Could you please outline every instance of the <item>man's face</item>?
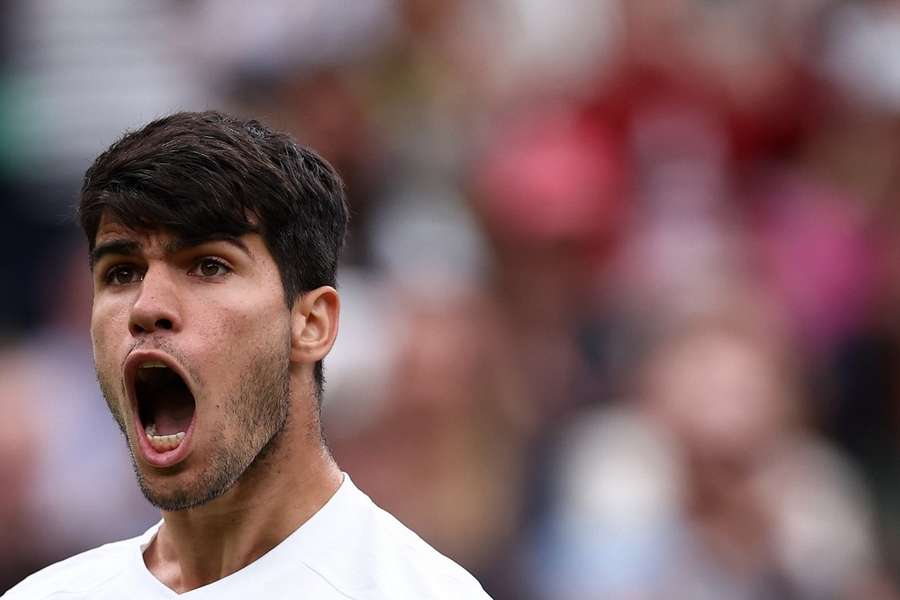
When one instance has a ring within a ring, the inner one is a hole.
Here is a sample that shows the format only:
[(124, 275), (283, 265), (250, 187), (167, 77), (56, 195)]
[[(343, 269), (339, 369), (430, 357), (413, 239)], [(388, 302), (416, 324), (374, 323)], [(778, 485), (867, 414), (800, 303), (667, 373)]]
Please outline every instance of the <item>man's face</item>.
[(133, 231), (103, 216), (98, 232), (93, 257), (94, 292), (91, 329), (96, 370), (102, 392), (128, 443), (141, 489), (152, 503), (168, 511), (196, 506), (223, 494), (276, 438), (286, 423), (290, 401), (290, 310), (286, 307), (278, 269), (259, 234), (231, 238), (186, 241), (164, 232)]

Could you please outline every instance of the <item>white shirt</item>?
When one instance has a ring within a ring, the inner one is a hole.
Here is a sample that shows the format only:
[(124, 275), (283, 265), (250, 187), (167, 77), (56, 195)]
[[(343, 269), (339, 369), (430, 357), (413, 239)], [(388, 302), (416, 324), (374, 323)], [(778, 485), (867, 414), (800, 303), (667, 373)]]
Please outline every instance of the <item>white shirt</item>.
[(439, 553), (360, 491), (345, 473), (343, 482), (332, 498), (314, 515), (281, 543), (259, 559), (225, 578), (180, 595), (163, 585), (145, 566), (143, 552), (155, 537), (159, 523), (139, 537), (102, 546), (48, 567), (31, 576), (5, 594), (3, 600), (120, 600), (125, 599), (244, 600), (248, 598), (282, 598), (324, 600), (338, 599), (343, 600), (490, 600), (478, 582), (461, 567)]

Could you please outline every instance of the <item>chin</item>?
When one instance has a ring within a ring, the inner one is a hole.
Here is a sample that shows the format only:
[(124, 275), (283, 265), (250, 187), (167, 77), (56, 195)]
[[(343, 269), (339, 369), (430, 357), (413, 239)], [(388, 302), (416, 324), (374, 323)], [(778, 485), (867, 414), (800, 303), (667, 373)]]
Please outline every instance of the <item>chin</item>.
[(181, 488), (171, 489), (167, 486), (161, 486), (149, 484), (146, 481), (141, 484), (141, 489), (146, 499), (153, 505), (163, 511), (174, 511), (190, 509), (203, 504), (211, 500), (210, 494), (197, 490), (192, 490)]
[(203, 473), (192, 472), (185, 464), (179, 464), (164, 472), (138, 472), (138, 482), (145, 497), (151, 504), (164, 511), (177, 511), (198, 507), (218, 498), (227, 492), (237, 479), (229, 473), (214, 469)]

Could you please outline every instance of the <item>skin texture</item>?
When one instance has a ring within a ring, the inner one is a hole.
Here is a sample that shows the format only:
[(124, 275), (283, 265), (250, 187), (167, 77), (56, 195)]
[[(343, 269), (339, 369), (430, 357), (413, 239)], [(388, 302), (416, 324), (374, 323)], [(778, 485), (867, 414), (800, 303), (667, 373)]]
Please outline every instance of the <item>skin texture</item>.
[[(107, 403), (126, 437), (140, 485), (148, 499), (162, 509), (164, 524), (144, 555), (148, 568), (167, 586), (180, 593), (212, 582), (242, 568), (278, 544), (321, 507), (338, 488), (342, 475), (321, 442), (313, 380), (313, 365), (328, 353), (337, 333), (339, 302), (335, 289), (326, 286), (304, 293), (288, 308), (277, 268), (260, 235), (247, 233), (235, 242), (216, 240), (179, 248), (173, 235), (156, 231), (136, 233), (103, 216), (96, 240), (98, 249), (114, 241), (131, 242), (132, 249), (102, 254), (93, 266), (94, 294), (91, 329), (97, 375)], [(157, 467), (146, 460), (138, 443), (133, 408), (126, 391), (124, 367), (131, 352), (159, 352), (180, 367), (196, 401), (194, 430), (185, 457), (173, 466)]]

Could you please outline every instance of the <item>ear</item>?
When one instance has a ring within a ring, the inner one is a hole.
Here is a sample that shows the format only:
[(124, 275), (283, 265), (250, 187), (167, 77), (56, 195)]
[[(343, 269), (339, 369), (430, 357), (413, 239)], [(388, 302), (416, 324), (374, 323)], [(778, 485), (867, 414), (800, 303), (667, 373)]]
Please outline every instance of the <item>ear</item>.
[(291, 361), (297, 363), (314, 364), (325, 357), (333, 345), (338, 331), (340, 304), (338, 292), (332, 286), (323, 286), (302, 294), (295, 303), (292, 309)]

